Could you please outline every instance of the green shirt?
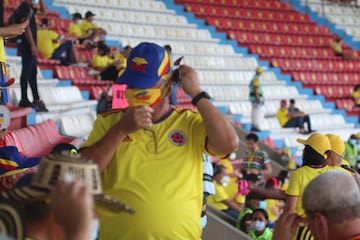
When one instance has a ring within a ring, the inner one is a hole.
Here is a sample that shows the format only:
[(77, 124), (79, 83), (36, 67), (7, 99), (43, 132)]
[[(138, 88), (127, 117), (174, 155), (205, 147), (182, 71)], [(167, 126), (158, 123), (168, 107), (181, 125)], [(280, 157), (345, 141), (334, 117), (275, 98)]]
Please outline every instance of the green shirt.
[(252, 230), (250, 231), (248, 235), (254, 240), (271, 240), (272, 238), (272, 231), (267, 227), (266, 226), (265, 230), (262, 235), (258, 236), (256, 236), (255, 232)]

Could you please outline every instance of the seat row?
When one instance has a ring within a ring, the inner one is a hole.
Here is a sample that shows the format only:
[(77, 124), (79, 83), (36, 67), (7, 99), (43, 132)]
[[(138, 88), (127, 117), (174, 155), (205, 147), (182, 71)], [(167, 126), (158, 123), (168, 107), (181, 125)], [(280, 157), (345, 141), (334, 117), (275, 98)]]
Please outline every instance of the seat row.
[(190, 12), (193, 12), (196, 16), (201, 17), (216, 17), (236, 19), (240, 20), (241, 19), (262, 19), (266, 21), (276, 21), (297, 22), (301, 23), (306, 21), (306, 23), (310, 21), (308, 15), (300, 14), (294, 10), (290, 9), (286, 11), (275, 11), (277, 12), (272, 11), (257, 9), (236, 8), (223, 6), (221, 7), (208, 5), (194, 4), (185, 4), (185, 9)]
[(239, 1), (235, 0), (211, 0), (207, 1), (201, 0), (175, 0), (175, 3), (180, 4), (201, 4), (216, 5), (220, 7), (227, 6), (227, 7), (246, 8), (253, 8), (265, 10), (269, 10), (273, 11), (274, 9), (281, 10), (285, 10), (292, 9), (290, 4), (288, 3), (283, 2), (279, 1), (270, 1), (262, 0), (264, 1), (243, 0)]
[(271, 33), (287, 33), (295, 35), (299, 35), (322, 36), (329, 36), (331, 31), (325, 26), (317, 26), (311, 22), (308, 24), (287, 23), (270, 21), (256, 20), (241, 20), (235, 19), (235, 20), (223, 18), (207, 17), (206, 20), (206, 24), (216, 26), (218, 30), (223, 31), (234, 30), (232, 31), (242, 30), (240, 31)]
[(229, 38), (239, 41), (240, 44), (248, 45), (253, 44), (264, 44), (277, 46), (281, 45), (282, 46), (287, 46), (310, 47), (320, 47), (329, 46), (332, 40), (332, 36), (313, 36), (295, 35), (290, 33), (288, 34), (282, 34), (280, 33), (276, 34), (272, 33), (256, 32), (241, 31), (227, 31)]
[(301, 81), (304, 85), (308, 86), (319, 85), (347, 85), (352, 86), (360, 83), (360, 77), (358, 73), (335, 73), (317, 72), (319, 73), (311, 72), (293, 72), (292, 74), (292, 78), (296, 81)]
[(332, 86), (318, 85), (314, 87), (315, 93), (318, 95), (323, 95), (328, 99), (333, 99), (333, 100), (337, 99), (346, 98), (352, 98), (353, 86), (346, 85), (340, 86)]
[(4, 138), (7, 146), (16, 146), (28, 157), (40, 157), (46, 155), (51, 151), (53, 147), (60, 143), (70, 143), (78, 147), (80, 146), (81, 140), (77, 138), (69, 138), (61, 136), (54, 120), (49, 119), (45, 121), (23, 128), (14, 130), (7, 133)]
[(296, 71), (300, 72), (304, 71), (321, 72), (344, 73), (355, 73), (360, 74), (360, 61), (350, 61), (344, 62), (339, 60), (343, 59), (335, 60), (321, 60), (315, 59), (311, 60), (291, 59), (271, 58), (271, 64), (272, 66), (281, 68), (283, 72), (296, 72)]
[[(330, 47), (326, 48), (315, 48), (291, 47), (275, 46), (267, 45), (256, 44), (252, 45), (249, 45), (249, 52), (259, 54), (261, 57), (270, 59), (273, 58), (277, 58), (282, 57), (280, 58), (301, 59), (305, 59), (334, 60), (339, 60), (339, 57), (335, 56), (333, 51)], [(354, 59), (360, 57), (359, 53), (356, 51), (352, 51), (351, 53)], [(345, 50), (350, 53), (348, 49)]]

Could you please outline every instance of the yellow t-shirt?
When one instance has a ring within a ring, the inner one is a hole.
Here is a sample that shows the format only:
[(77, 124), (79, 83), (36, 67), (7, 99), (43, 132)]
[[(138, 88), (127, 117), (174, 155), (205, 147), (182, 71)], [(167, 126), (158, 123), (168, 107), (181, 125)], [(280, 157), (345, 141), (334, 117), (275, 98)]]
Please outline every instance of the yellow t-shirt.
[(301, 199), (304, 191), (309, 182), (319, 175), (327, 171), (336, 170), (338, 170), (346, 172), (350, 175), (350, 172), (340, 167), (336, 166), (325, 166), (322, 168), (313, 168), (306, 166), (304, 166), (292, 171), (290, 179), (289, 185), (285, 193), (288, 195), (298, 197), (295, 209), (295, 212), (300, 216), (305, 217), (305, 213), (303, 208), (302, 207), (302, 201)]
[(6, 63), (5, 54), (4, 40), (3, 37), (0, 36), (0, 62), (2, 63)]
[(356, 105), (360, 105), (360, 91), (354, 91), (352, 95), (355, 101)]
[(120, 68), (121, 66), (121, 68), (118, 73), (118, 77), (120, 77), (122, 75), (126, 68), (127, 64), (127, 58), (125, 56), (120, 53), (118, 53), (115, 58), (115, 61), (121, 61)]
[(91, 66), (94, 67), (107, 67), (108, 65), (113, 63), (115, 61), (107, 56), (108, 55), (101, 56), (97, 54), (95, 55), (94, 55), (91, 62)]
[(276, 221), (278, 216), (275, 216), (272, 211), (272, 208), (275, 207), (279, 207), (280, 205), (280, 201), (275, 199), (268, 199), (264, 200), (266, 201), (266, 210), (268, 214), (269, 218), (270, 223), (271, 222), (275, 222), (275, 219)]
[(82, 33), (81, 35), (85, 35), (89, 34), (89, 32), (93, 29), (95, 29), (99, 27), (94, 23), (87, 21), (89, 20), (84, 19), (80, 24), (80, 28)]
[[(137, 212), (133, 216), (126, 213), (115, 213), (99, 207), (97, 209), (100, 221), (100, 239), (110, 240), (115, 239), (127, 239), (131, 240), (138, 239), (200, 239), (201, 234), (200, 223), (200, 215), (202, 206), (203, 188), (202, 180), (203, 172), (202, 152), (208, 152), (205, 148), (206, 138), (205, 126), (199, 113), (178, 108), (174, 108), (165, 119), (153, 125), (150, 130), (140, 129), (128, 135), (118, 147), (109, 164), (101, 175), (102, 179), (103, 192), (129, 205)], [(97, 142), (111, 127), (121, 119), (123, 112), (119, 110), (99, 115), (89, 136), (82, 147), (90, 146)]]
[(83, 36), (82, 31), (79, 24), (77, 24), (73, 22), (71, 22), (68, 29), (68, 34), (75, 35), (76, 37), (80, 37)]
[(290, 118), (288, 116), (288, 110), (285, 108), (279, 108), (278, 112), (277, 110), (277, 115), (276, 115), (280, 125), (283, 127), (288, 121)]
[(228, 206), (221, 202), (227, 199), (229, 199), (229, 196), (227, 195), (223, 186), (219, 184), (215, 181), (213, 181), (215, 188), (215, 194), (213, 195), (209, 195), (207, 201), (208, 204), (219, 210), (227, 210), (228, 208)]
[(41, 29), (37, 31), (37, 44), (41, 57), (47, 59), (51, 58), (52, 55), (54, 51), (59, 45), (59, 42), (53, 42), (59, 38), (58, 32), (57, 34), (55, 31), (47, 29)]

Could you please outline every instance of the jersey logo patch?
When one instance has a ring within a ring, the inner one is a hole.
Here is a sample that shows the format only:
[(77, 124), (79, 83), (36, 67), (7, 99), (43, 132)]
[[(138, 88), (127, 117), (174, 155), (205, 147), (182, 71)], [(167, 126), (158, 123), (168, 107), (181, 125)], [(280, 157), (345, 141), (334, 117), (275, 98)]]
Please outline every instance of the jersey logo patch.
[(175, 130), (171, 132), (170, 131), (168, 138), (170, 142), (176, 146), (183, 146), (186, 142), (186, 137), (184, 133), (185, 132), (183, 132), (179, 130)]

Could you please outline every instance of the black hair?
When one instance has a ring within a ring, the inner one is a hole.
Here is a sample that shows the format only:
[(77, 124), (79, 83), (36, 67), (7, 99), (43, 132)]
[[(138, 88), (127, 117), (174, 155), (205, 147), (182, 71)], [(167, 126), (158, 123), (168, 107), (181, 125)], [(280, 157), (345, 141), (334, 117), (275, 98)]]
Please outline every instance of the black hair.
[(171, 52), (172, 50), (171, 46), (169, 45), (164, 45), (164, 49), (167, 50)]
[(291, 99), (289, 100), (290, 104), (295, 104), (295, 99)]
[(227, 168), (225, 166), (220, 164), (216, 164), (214, 167), (214, 172), (213, 176), (215, 177), (217, 175), (222, 173), (220, 172), (224, 171), (222, 170)]
[[(269, 222), (269, 218), (268, 214), (266, 210), (261, 208), (259, 208), (255, 209), (252, 213), (252, 217), (256, 212), (258, 212), (262, 213), (265, 219)], [(268, 227), (268, 224), (265, 226)]]
[(259, 138), (257, 134), (253, 133), (250, 133), (246, 135), (246, 140), (254, 140), (256, 142), (260, 141), (259, 140)]
[(48, 24), (49, 22), (47, 18), (42, 18), (41, 21), (42, 24), (48, 26)]
[(278, 180), (283, 183), (287, 177), (288, 175), (288, 171), (286, 170), (281, 170), (278, 175)]
[(23, 220), (27, 223), (34, 223), (38, 221), (40, 221), (44, 219), (48, 216), (50, 212), (50, 208), (49, 204), (44, 201), (31, 201), (24, 203), (21, 207), (21, 211), (23, 218)]
[(324, 156), (316, 151), (310, 146), (309, 145), (305, 145), (303, 152), (303, 165), (306, 166), (320, 166), (326, 164), (326, 160)]

